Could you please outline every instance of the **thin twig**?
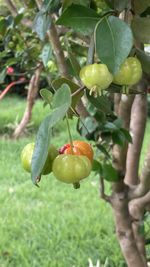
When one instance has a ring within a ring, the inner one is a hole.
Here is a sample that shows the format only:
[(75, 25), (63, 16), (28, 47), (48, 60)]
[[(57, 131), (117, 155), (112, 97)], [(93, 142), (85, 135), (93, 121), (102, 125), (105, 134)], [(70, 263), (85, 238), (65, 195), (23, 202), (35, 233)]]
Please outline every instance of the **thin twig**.
[(106, 195), (105, 192), (105, 186), (103, 177), (100, 176), (99, 178), (100, 184), (100, 198), (104, 200), (105, 200), (105, 201), (110, 203), (111, 201), (111, 200), (110, 196)]

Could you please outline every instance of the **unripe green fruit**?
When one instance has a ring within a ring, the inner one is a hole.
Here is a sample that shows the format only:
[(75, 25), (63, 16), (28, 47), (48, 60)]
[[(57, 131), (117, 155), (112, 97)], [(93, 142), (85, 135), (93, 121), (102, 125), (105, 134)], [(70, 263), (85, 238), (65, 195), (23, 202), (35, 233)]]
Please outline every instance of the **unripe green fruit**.
[[(31, 165), (32, 157), (35, 145), (35, 143), (30, 143), (26, 145), (22, 151), (21, 156), (21, 160), (22, 166), (26, 171), (30, 173), (31, 171)], [(44, 175), (49, 174), (52, 170), (52, 165), (53, 161), (56, 157), (58, 154), (58, 152), (55, 146), (51, 145), (49, 149), (47, 158), (45, 163), (41, 174)]]
[(137, 83), (141, 79), (142, 75), (142, 69), (140, 61), (137, 58), (133, 57), (128, 57), (120, 67), (119, 71), (118, 72), (114, 77), (114, 78), (113, 82), (119, 85), (133, 85)]
[(10, 48), (14, 48), (15, 46), (14, 42), (10, 41), (8, 44), (9, 49)]
[(86, 156), (78, 155), (68, 155), (62, 154), (58, 156), (57, 156), (53, 162), (53, 166), (52, 169), (55, 177), (59, 180), (65, 183), (77, 183), (81, 180), (89, 176), (90, 172), (91, 172), (92, 166), (90, 161)]
[(82, 68), (79, 75), (81, 80), (86, 87), (91, 90), (93, 87), (97, 88), (99, 92), (100, 91), (105, 89), (108, 88), (111, 83), (113, 79), (113, 77), (111, 73), (109, 71), (106, 65), (104, 64), (99, 64), (93, 63), (95, 64), (88, 65)]

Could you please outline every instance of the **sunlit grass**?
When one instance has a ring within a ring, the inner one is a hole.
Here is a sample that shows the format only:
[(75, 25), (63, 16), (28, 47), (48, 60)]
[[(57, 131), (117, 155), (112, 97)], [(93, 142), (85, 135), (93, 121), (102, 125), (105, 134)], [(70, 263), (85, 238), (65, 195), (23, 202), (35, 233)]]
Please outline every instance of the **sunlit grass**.
[[(122, 258), (116, 238), (111, 208), (106, 203), (99, 199), (99, 186), (98, 177), (94, 177), (93, 174), (87, 179), (83, 181), (79, 190), (74, 190), (72, 186), (61, 183), (54, 178), (52, 174), (44, 177), (40, 184), (40, 188), (35, 187), (32, 183), (29, 174), (23, 171), (20, 162), (20, 154), (24, 145), (31, 141), (35, 141), (35, 133), (42, 119), (49, 111), (47, 106), (46, 110), (42, 108), (42, 102), (38, 100), (35, 105), (33, 112), (31, 134), (16, 141), (1, 136), (0, 141), (0, 267), (84, 267), (88, 267), (88, 258), (91, 258), (92, 262), (96, 263), (99, 258), (103, 264), (107, 256), (111, 261), (110, 267), (117, 267), (121, 266)], [(5, 125), (14, 122), (17, 115), (21, 119), (25, 105), (25, 101), (18, 98), (6, 98), (0, 107), (0, 132), (3, 133), (6, 131)], [(68, 138), (65, 121), (58, 124), (55, 130), (52, 142), (58, 147), (69, 141)], [(148, 134), (150, 130), (150, 125), (148, 122), (147, 129), (147, 133), (144, 141), (143, 154), (148, 145)], [(75, 121), (71, 121), (71, 129), (73, 138), (78, 138), (78, 134), (75, 130)]]

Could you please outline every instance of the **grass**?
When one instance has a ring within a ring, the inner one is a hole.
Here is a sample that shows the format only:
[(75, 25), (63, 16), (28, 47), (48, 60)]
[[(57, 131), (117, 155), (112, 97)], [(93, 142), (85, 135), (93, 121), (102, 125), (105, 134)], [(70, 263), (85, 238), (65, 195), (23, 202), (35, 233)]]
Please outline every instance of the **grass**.
[[(82, 182), (80, 190), (74, 190), (72, 186), (64, 184), (59, 182), (51, 175), (43, 177), (40, 188), (35, 187), (30, 180), (30, 175), (23, 171), (20, 162), (20, 153), (24, 145), (33, 140), (36, 137), (32, 128), (32, 134), (17, 141), (13, 141), (8, 138), (0, 137), (0, 267), (88, 267), (88, 258), (91, 258), (94, 264), (99, 258), (103, 263), (107, 256), (110, 260), (110, 267), (121, 267), (122, 258), (116, 238), (115, 233), (111, 209), (106, 203), (99, 199), (98, 177), (91, 176)], [(12, 97), (14, 98), (4, 98), (0, 107), (0, 132), (3, 133), (9, 130), (4, 126), (13, 122), (16, 116), (21, 117), (25, 106), (25, 101)], [(66, 128), (65, 122), (61, 122), (57, 127), (54, 133), (53, 143), (58, 147), (67, 141), (68, 137), (65, 130)], [(32, 124), (36, 129), (48, 110), (42, 108), (42, 102), (38, 100), (34, 108), (33, 113)], [(75, 130), (75, 122), (71, 121), (71, 130), (73, 134), (73, 139), (79, 137)], [(145, 141), (145, 148), (147, 145), (147, 138)]]

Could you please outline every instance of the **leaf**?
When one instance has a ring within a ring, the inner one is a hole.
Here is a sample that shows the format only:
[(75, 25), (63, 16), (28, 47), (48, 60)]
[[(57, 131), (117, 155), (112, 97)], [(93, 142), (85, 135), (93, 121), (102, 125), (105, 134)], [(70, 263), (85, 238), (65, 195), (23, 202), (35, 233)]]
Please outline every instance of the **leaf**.
[(53, 98), (52, 105), (53, 108), (55, 109), (66, 103), (69, 103), (69, 107), (71, 104), (70, 95), (66, 93), (69, 89), (70, 91), (70, 87), (66, 84), (64, 84), (66, 83), (62, 84), (59, 90), (57, 90)]
[(99, 110), (100, 110), (107, 114), (112, 114), (111, 103), (108, 98), (107, 96), (99, 96), (96, 98), (90, 95), (89, 94), (87, 91), (87, 97), (90, 102)]
[[(52, 82), (52, 88), (53, 86), (54, 90), (57, 90), (63, 83), (67, 84), (70, 88), (72, 94), (78, 90), (79, 89), (79, 85), (76, 84), (69, 80), (65, 78), (60, 78), (58, 79), (57, 79)], [(83, 94), (83, 91), (82, 91), (76, 95), (72, 97), (72, 102), (71, 106), (74, 110), (78, 102), (81, 98)], [(69, 117), (73, 117), (71, 116), (74, 114), (71, 109), (69, 109), (68, 114)]]
[(123, 134), (127, 142), (132, 143), (132, 138), (129, 132), (130, 131), (125, 130), (127, 129), (121, 128), (120, 130)]
[(107, 163), (106, 163), (102, 165), (102, 174), (104, 179), (110, 182), (117, 182), (119, 180), (119, 176), (117, 172), (113, 167), (111, 164)]
[(18, 57), (13, 58), (15, 57), (11, 58), (10, 58), (7, 60), (5, 65), (8, 66), (14, 65), (15, 64), (19, 61), (18, 58)]
[(77, 78), (79, 78), (79, 73), (81, 68), (80, 65), (75, 56), (69, 48), (68, 51), (68, 57), (72, 66), (74, 73)]
[(112, 131), (117, 131), (118, 129), (118, 125), (117, 127), (114, 123), (110, 122), (107, 122), (104, 126), (104, 130), (110, 131), (114, 132)]
[(92, 33), (94, 30), (95, 26), (99, 19), (99, 17), (97, 13), (93, 10), (89, 8), (79, 5), (75, 5), (73, 4), (67, 8), (60, 17), (57, 21), (56, 24), (65, 26), (70, 27), (74, 30), (84, 35), (88, 35)]
[(111, 73), (116, 73), (119, 69), (120, 66), (124, 61), (129, 54), (133, 44), (133, 37), (132, 32), (130, 28), (125, 22), (118, 18), (111, 15), (108, 19), (105, 17), (100, 20), (97, 25), (95, 29), (95, 35), (96, 51), (99, 58), (102, 62), (103, 63), (107, 65)]
[(129, 3), (129, 0), (120, 0), (122, 1), (118, 0), (105, 0), (108, 5), (109, 6), (113, 9), (114, 9), (120, 12), (124, 10), (124, 9), (128, 7)]
[(74, 4), (78, 5), (89, 6), (90, 4), (90, 0), (83, 0), (85, 1), (81, 0), (63, 0), (62, 10), (64, 11), (64, 10), (70, 6), (70, 5), (74, 3)]
[(51, 115), (47, 117), (46, 117), (42, 123), (41, 124), (38, 131), (36, 139), (36, 142), (32, 158), (31, 167), (31, 174), (32, 180), (34, 184), (37, 184), (37, 179), (41, 173), (47, 158), (49, 145), (50, 145), (50, 141), (52, 133), (52, 130), (49, 124), (49, 123), (51, 116)]
[(39, 11), (36, 16), (33, 22), (33, 26), (32, 27), (33, 31), (35, 31), (38, 35), (41, 40), (44, 41), (46, 34), (46, 33), (50, 27), (51, 23), (50, 16), (46, 13), (41, 12), (43, 11)]
[(113, 131), (112, 136), (113, 143), (118, 145), (122, 147), (123, 146), (124, 146), (126, 140), (125, 135), (120, 131), (116, 131), (118, 132), (114, 132)]
[(96, 146), (109, 160), (111, 158), (109, 153), (108, 153), (106, 149), (103, 145), (99, 144), (96, 145)]
[(88, 129), (89, 134), (90, 133), (91, 133), (95, 131), (97, 129), (98, 125), (97, 121), (92, 117), (86, 117), (84, 121), (84, 125), (86, 128), (86, 133)]
[(148, 0), (143, 0), (141, 1), (137, 0), (133, 0), (133, 4), (134, 10), (135, 13), (140, 14), (144, 12), (149, 6), (150, 8), (150, 1)]
[(4, 19), (0, 19), (0, 35), (4, 36), (6, 32), (7, 28), (6, 20)]
[(92, 171), (96, 172), (97, 173), (101, 173), (102, 171), (102, 167), (99, 161), (98, 161), (94, 159), (92, 163)]
[(47, 104), (48, 103), (50, 106), (52, 101), (53, 95), (49, 90), (45, 89), (41, 89), (40, 92), (40, 94)]
[(116, 125), (116, 126), (119, 130), (123, 125), (123, 120), (121, 118), (117, 118), (117, 119), (112, 122)]
[(65, 83), (66, 84), (70, 87), (71, 93), (73, 93), (77, 90), (79, 89), (79, 85), (78, 85), (74, 83), (70, 80), (65, 78), (59, 78), (57, 79), (52, 81), (52, 88), (53, 86), (54, 90), (58, 90), (59, 89), (61, 85)]
[(138, 17), (134, 17), (134, 19), (132, 21), (131, 25), (135, 39), (136, 39), (143, 43), (150, 43), (150, 19), (149, 17), (145, 18)]
[(60, 3), (60, 0), (44, 0), (43, 4), (41, 8), (42, 11), (45, 12), (54, 12), (56, 8), (57, 8)]
[(64, 86), (63, 86), (57, 91), (57, 95), (54, 95), (54, 102), (55, 104), (57, 98), (62, 96), (62, 89), (64, 92), (65, 97), (66, 95), (66, 101), (62, 102), (62, 105), (61, 105), (53, 110), (51, 114), (44, 119), (39, 128), (37, 135), (35, 147), (33, 154), (31, 166), (31, 177), (34, 184), (37, 184), (37, 178), (41, 173), (46, 160), (51, 139), (51, 132), (54, 125), (64, 117), (71, 104), (71, 93), (69, 87), (66, 88), (66, 90), (63, 90)]
[(42, 51), (41, 56), (44, 66), (46, 67), (48, 62), (52, 57), (52, 48), (50, 44), (51, 43), (46, 43), (43, 48)]
[(15, 15), (14, 22), (14, 26), (18, 25), (21, 21), (23, 18), (24, 15), (25, 14), (22, 13), (18, 14), (16, 17)]
[(6, 69), (4, 68), (0, 73), (0, 84), (3, 83), (6, 75)]
[(143, 51), (139, 49), (137, 49), (136, 52), (136, 54), (142, 65), (142, 68), (145, 73), (150, 74), (150, 55), (147, 54)]

